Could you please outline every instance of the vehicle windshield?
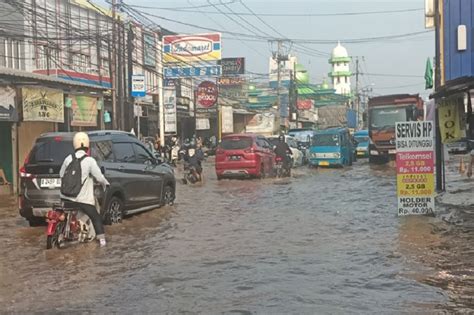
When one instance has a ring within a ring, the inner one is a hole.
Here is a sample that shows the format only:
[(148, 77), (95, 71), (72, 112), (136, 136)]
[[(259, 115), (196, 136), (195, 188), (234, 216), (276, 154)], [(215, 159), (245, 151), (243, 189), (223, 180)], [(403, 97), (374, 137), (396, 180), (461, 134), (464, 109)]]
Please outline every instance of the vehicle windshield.
[(370, 115), (370, 119), (371, 127), (376, 129), (378, 128), (395, 127), (396, 122), (406, 121), (407, 119), (406, 107), (401, 107), (399, 108), (376, 108), (372, 109)]
[(312, 142), (313, 146), (339, 146), (339, 138), (338, 134), (321, 134), (319, 135), (315, 135)]
[(369, 142), (369, 137), (367, 136), (356, 136), (355, 139), (358, 143), (364, 143)]
[(58, 141), (52, 138), (43, 140), (36, 143), (31, 152), (29, 158), (29, 164), (35, 164), (48, 163), (54, 164), (61, 165), (66, 157), (70, 154), (74, 152), (73, 149), (72, 141)]
[(221, 141), (220, 147), (225, 150), (238, 150), (245, 149), (251, 146), (253, 142), (252, 138), (248, 137), (229, 137), (231, 138), (226, 138)]
[(311, 139), (313, 134), (313, 131), (311, 130), (297, 130), (293, 131), (289, 131), (288, 135), (289, 135), (293, 137), (299, 142), (301, 142), (306, 143), (310, 141), (309, 139)]

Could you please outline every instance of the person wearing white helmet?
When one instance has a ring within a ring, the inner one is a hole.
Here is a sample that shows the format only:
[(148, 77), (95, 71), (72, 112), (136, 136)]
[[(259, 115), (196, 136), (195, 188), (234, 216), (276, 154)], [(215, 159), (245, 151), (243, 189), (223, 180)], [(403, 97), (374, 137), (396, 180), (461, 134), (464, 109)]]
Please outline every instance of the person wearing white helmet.
[(94, 184), (94, 179), (99, 183), (105, 187), (109, 185), (109, 183), (102, 173), (95, 159), (87, 155), (89, 148), (89, 138), (87, 134), (83, 132), (79, 132), (74, 135), (73, 142), (75, 153), (66, 157), (62, 165), (60, 172), (60, 177), (64, 182), (64, 177), (68, 170), (68, 166), (72, 163), (73, 159), (80, 162), (81, 176), (81, 182), (77, 195), (71, 194), (62, 190), (61, 188), (61, 199), (67, 202), (67, 207), (76, 207), (82, 210), (91, 220), (95, 230), (97, 238), (101, 246), (105, 246), (106, 243), (102, 218), (95, 207)]

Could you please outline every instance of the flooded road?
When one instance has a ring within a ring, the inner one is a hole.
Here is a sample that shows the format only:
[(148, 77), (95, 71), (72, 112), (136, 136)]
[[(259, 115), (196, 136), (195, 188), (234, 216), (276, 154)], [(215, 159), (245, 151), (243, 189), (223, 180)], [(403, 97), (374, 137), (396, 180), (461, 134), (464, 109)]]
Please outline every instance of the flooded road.
[(409, 313), (468, 312), (473, 310), (474, 264), (474, 215), (470, 209), (441, 209), (437, 217), (420, 217), (398, 218), (396, 214), (396, 184), (394, 170), (385, 166), (371, 167), (365, 162), (359, 162), (352, 167), (342, 170), (311, 170), (304, 168), (296, 170), (291, 179), (240, 180), (217, 181), (210, 164), (206, 165), (207, 172), (204, 184), (193, 186), (179, 185), (176, 205), (131, 217), (122, 224), (106, 228), (109, 243), (105, 249), (98, 248), (96, 244), (82, 244), (61, 250), (45, 250), (44, 228), (29, 228), (19, 216), (16, 209), (3, 208), (0, 223), (0, 312), (39, 312), (58, 313), (67, 311), (109, 313), (293, 314), (338, 313)]

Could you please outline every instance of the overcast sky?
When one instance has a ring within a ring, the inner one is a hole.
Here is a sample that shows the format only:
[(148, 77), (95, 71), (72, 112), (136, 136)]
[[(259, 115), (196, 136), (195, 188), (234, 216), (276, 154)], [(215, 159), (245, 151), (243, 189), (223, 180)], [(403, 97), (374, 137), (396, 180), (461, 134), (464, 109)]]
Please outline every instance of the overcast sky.
[[(264, 40), (258, 42), (242, 39), (244, 43), (224, 31), (250, 34), (254, 32), (262, 35), (266, 33), (276, 37), (280, 37), (269, 25), (285, 36), (292, 39), (331, 40), (331, 44), (304, 44), (305, 48), (293, 45), (299, 62), (305, 66), (310, 73), (313, 83), (320, 83), (330, 70), (328, 59), (333, 47), (341, 40), (351, 56), (360, 56), (361, 72), (388, 75), (410, 75), (419, 77), (378, 76), (363, 74), (360, 78), (360, 86), (373, 85), (374, 92), (378, 94), (408, 93), (420, 93), (425, 97), (429, 92), (424, 90), (424, 74), (426, 59), (434, 56), (434, 32), (423, 34), (408, 38), (367, 43), (344, 43), (344, 39), (350, 39), (385, 36), (425, 31), (423, 10), (399, 13), (362, 15), (316, 16), (286, 16), (282, 17), (268, 16), (260, 16), (268, 25), (266, 25), (255, 16), (231, 16), (236, 22), (220, 12), (214, 7), (195, 8), (190, 12), (159, 9), (136, 9), (173, 20), (221, 30), (223, 34), (223, 57), (245, 57), (248, 70), (260, 73), (268, 73), (268, 58), (271, 52), (268, 42)], [(243, 0), (246, 5), (257, 14), (325, 14), (412, 9), (423, 9), (424, 0), (401, 1), (373, 0), (291, 1), (265, 1)], [(165, 8), (188, 7), (213, 4), (226, 13), (237, 12), (251, 13), (237, 0), (184, 0), (166, 1), (144, 0), (123, 0), (126, 4)], [(156, 22), (166, 28), (179, 33), (201, 33), (206, 31), (157, 18), (151, 18)], [(321, 52), (327, 53), (327, 56), (315, 56)], [(234, 2), (225, 6), (219, 5), (222, 1), (226, 3)], [(311, 52), (303, 55), (301, 49)], [(212, 15), (208, 12), (219, 12)]]

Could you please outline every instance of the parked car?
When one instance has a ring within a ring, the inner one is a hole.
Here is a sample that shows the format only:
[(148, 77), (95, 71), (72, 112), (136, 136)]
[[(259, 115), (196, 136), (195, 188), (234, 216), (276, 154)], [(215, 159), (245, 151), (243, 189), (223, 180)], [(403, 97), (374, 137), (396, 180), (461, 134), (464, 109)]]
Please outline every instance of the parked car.
[(310, 153), (309, 162), (310, 166), (336, 166), (341, 167), (351, 165), (355, 160), (354, 153), (355, 151), (351, 136), (347, 128), (331, 128), (326, 130), (316, 131), (314, 134), (310, 149)]
[(223, 138), (216, 151), (215, 168), (218, 180), (224, 177), (233, 177), (237, 176), (262, 178), (268, 175), (272, 175), (274, 166), (275, 155), (272, 147), (268, 141), (262, 136), (251, 134), (234, 134), (223, 137)]
[(466, 154), (470, 149), (469, 141), (465, 138), (462, 138), (461, 140), (454, 142), (449, 143), (446, 145), (447, 147), (448, 152), (451, 154)]
[[(285, 142), (289, 145), (290, 149), (292, 152), (292, 165), (293, 167), (302, 166), (304, 163), (304, 155), (302, 151), (298, 149), (298, 145), (297, 141), (294, 137), (287, 135), (285, 135)], [(270, 136), (272, 137), (267, 137), (268, 141), (274, 146), (278, 143), (278, 136)]]
[(369, 145), (369, 139), (368, 130), (359, 130), (354, 133), (354, 137), (357, 142), (356, 151), (356, 153), (357, 157), (364, 158), (368, 158), (369, 156), (369, 149), (368, 151)]
[[(95, 158), (111, 185), (104, 196), (101, 188), (97, 187), (95, 192), (101, 207), (100, 211), (106, 223), (111, 223), (109, 218), (115, 218), (118, 222), (124, 216), (156, 208), (173, 202), (175, 197), (175, 179), (173, 170), (169, 165), (154, 157), (136, 137), (129, 133), (117, 131), (94, 131), (88, 133), (90, 138), (90, 154)], [(59, 190), (61, 183), (59, 176), (59, 171), (66, 156), (74, 152), (72, 142), (74, 133), (49, 133), (39, 136), (20, 170), (20, 182), (19, 211), (21, 215), (28, 220), (31, 226), (43, 224), (45, 215), (53, 206), (61, 204)]]

